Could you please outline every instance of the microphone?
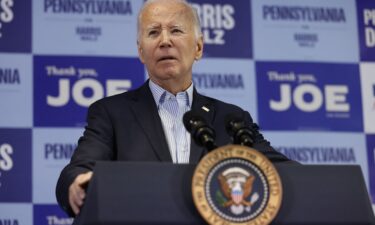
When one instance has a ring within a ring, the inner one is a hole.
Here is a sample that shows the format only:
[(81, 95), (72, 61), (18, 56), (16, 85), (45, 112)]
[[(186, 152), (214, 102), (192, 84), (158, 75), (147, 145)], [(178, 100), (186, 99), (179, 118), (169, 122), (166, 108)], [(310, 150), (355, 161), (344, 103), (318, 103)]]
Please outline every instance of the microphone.
[(246, 123), (243, 118), (233, 113), (226, 115), (225, 120), (225, 124), (227, 133), (232, 137), (233, 141), (234, 144), (238, 144), (246, 146), (251, 147), (254, 142), (253, 137), (254, 135), (252, 131), (249, 126), (246, 125)]
[(194, 140), (199, 146), (203, 146), (204, 147), (209, 151), (210, 151), (216, 148), (215, 139), (216, 138), (215, 131), (209, 126), (204, 118), (196, 112), (190, 111), (189, 111), (184, 114), (183, 118), (183, 122), (185, 127), (191, 134)]

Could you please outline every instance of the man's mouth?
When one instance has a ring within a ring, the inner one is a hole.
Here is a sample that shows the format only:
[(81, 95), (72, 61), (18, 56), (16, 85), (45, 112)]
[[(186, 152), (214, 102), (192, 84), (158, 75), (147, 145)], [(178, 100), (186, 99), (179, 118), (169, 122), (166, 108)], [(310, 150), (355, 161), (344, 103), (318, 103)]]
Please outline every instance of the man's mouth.
[(158, 62), (170, 60), (176, 60), (176, 58), (172, 56), (162, 56), (164, 57), (160, 57), (158, 60)]

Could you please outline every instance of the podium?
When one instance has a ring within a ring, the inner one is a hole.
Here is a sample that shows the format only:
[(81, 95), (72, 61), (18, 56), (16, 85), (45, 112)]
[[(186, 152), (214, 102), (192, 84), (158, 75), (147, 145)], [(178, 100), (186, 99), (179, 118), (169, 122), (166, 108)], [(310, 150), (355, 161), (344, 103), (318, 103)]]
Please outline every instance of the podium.
[[(81, 212), (75, 220), (73, 225), (117, 225), (130, 224), (134, 225), (159, 224), (167, 225), (190, 224), (206, 224), (199, 214), (194, 205), (191, 192), (191, 181), (196, 165), (179, 165), (168, 163), (104, 162), (98, 162), (95, 167), (93, 178), (88, 187), (86, 200)], [(345, 224), (366, 225), (375, 224), (374, 214), (361, 170), (359, 166), (319, 166), (276, 164), (277, 169), (282, 180), (283, 188), (283, 199), (280, 211), (272, 223), (280, 225), (325, 225)]]

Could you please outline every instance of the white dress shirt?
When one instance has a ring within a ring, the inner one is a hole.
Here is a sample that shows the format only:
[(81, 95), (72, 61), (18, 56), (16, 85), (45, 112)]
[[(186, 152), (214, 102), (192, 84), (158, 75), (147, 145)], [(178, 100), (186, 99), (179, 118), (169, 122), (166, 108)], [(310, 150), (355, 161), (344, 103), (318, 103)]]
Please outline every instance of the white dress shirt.
[(183, 115), (191, 109), (191, 105), (193, 98), (193, 83), (185, 92), (180, 92), (175, 95), (165, 90), (150, 80), (149, 81), (149, 86), (152, 93), (157, 106), (159, 115), (161, 119), (163, 128), (167, 141), (169, 149), (172, 159), (174, 163), (189, 163), (190, 151), (190, 134), (185, 128), (183, 124)]

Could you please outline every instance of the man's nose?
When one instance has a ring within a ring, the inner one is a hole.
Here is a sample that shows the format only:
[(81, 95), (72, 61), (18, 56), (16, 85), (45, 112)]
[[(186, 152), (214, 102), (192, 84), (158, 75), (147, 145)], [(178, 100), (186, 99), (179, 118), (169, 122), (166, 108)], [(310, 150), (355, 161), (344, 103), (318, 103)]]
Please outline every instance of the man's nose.
[(170, 33), (166, 30), (164, 30), (161, 32), (161, 36), (160, 47), (171, 47), (172, 44), (171, 41)]

